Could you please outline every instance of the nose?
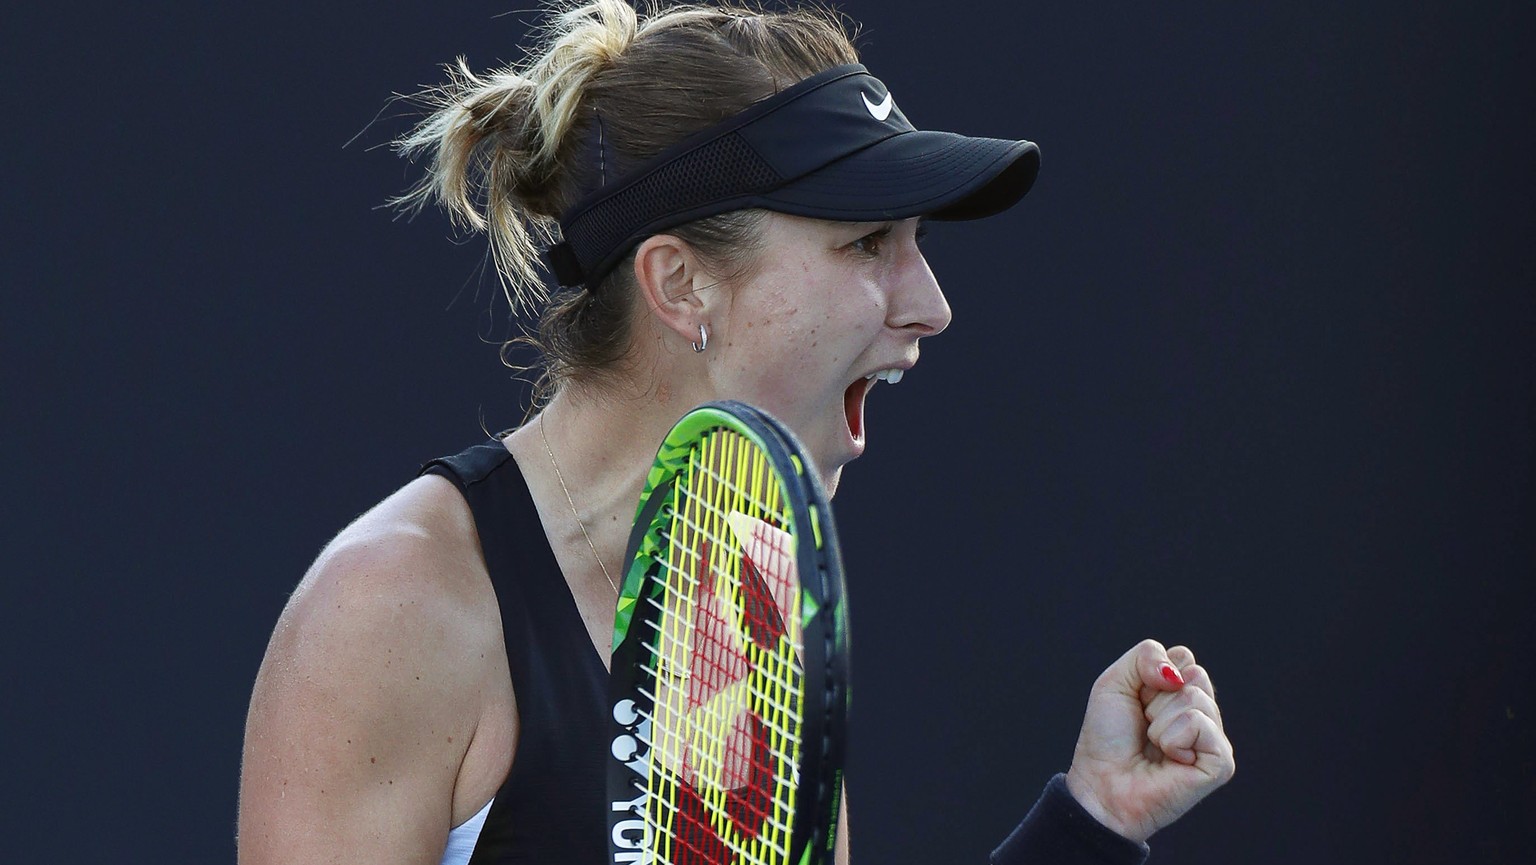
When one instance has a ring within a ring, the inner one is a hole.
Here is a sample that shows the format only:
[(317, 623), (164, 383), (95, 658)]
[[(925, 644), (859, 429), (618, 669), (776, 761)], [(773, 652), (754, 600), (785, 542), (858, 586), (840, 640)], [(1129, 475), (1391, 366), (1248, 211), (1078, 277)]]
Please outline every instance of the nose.
[(889, 326), (911, 332), (920, 338), (939, 334), (949, 325), (952, 315), (949, 305), (916, 241), (908, 241), (905, 246), (896, 277), (887, 318)]

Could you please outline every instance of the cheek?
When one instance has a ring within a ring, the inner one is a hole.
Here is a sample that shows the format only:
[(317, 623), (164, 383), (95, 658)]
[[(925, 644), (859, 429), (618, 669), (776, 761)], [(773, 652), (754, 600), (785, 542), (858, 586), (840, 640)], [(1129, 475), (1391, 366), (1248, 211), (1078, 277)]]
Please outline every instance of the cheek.
[(883, 294), (856, 274), (804, 261), (785, 261), (760, 276), (733, 304), (728, 363), (740, 397), (797, 426), (821, 414), (829, 402), (841, 403), (847, 369), (876, 336), (884, 320)]
[(827, 368), (808, 347), (817, 341), (816, 335), (804, 342), (796, 333), (781, 329), (770, 330), (759, 323), (754, 323), (751, 338), (732, 342), (728, 381), (721, 382), (720, 396), (741, 400), (757, 406), (783, 421), (803, 437), (808, 434), (811, 420), (818, 414), (817, 406), (827, 402), (825, 377)]

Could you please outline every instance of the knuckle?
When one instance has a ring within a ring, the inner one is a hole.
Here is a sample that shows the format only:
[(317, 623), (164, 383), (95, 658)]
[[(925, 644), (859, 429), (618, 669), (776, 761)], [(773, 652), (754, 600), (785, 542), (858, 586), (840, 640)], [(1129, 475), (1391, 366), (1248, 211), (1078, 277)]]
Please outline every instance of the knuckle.
[(1198, 706), (1208, 713), (1214, 716), (1219, 712), (1219, 709), (1213, 695), (1198, 687), (1187, 689), (1191, 691), (1190, 698), (1192, 704)]
[(1205, 692), (1214, 700), (1216, 692), (1216, 688), (1206, 669), (1197, 664), (1189, 667), (1182, 671), (1187, 683), (1194, 685)]
[(1175, 692), (1170, 692), (1159, 695), (1159, 699), (1167, 698), (1161, 705), (1149, 705), (1149, 709), (1158, 714), (1186, 714), (1193, 711), (1211, 715), (1215, 708), (1214, 701), (1203, 690), (1187, 687)]
[(1217, 769), (1216, 775), (1219, 783), (1224, 784), (1231, 780), (1235, 774), (1235, 760), (1229, 756), (1221, 762)]

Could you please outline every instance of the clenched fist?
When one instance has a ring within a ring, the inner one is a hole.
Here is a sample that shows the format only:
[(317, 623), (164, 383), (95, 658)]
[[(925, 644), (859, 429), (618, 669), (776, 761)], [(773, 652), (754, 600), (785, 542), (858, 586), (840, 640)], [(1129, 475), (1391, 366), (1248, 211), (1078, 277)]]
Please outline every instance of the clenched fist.
[(1103, 672), (1093, 686), (1072, 764), (1065, 781), (1076, 800), (1100, 822), (1138, 843), (1174, 821), (1212, 791), (1231, 778), (1235, 770), (1233, 748), (1225, 733), (1212, 681), (1187, 647), (1168, 648), (1150, 638), (1137, 645)]

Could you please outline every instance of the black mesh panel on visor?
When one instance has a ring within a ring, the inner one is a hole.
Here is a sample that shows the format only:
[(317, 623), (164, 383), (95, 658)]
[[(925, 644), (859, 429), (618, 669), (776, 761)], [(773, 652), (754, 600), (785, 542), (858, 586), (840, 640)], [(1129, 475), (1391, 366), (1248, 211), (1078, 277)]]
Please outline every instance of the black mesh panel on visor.
[[(657, 231), (689, 221), (688, 213), (716, 203), (770, 190), (780, 185), (780, 177), (738, 134), (732, 133), (710, 141), (664, 165), (592, 206), (563, 229), (564, 240), (579, 262), (589, 286), (610, 267), (637, 233)], [(673, 216), (681, 216), (662, 225), (657, 223)]]

